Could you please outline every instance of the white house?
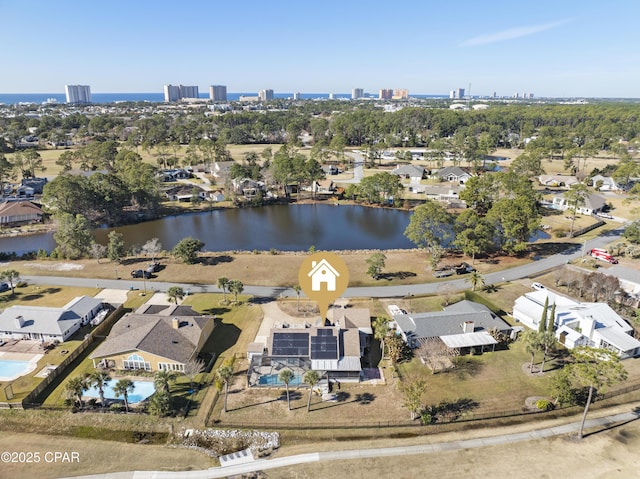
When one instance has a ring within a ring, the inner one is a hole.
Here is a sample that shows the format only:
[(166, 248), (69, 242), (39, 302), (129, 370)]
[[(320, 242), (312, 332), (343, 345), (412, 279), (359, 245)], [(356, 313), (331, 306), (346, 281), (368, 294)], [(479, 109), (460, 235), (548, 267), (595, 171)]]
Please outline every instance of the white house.
[(548, 298), (548, 314), (550, 314), (553, 304), (555, 304), (555, 316), (553, 320), (556, 338), (569, 349), (579, 346), (587, 346), (612, 350), (623, 358), (634, 357), (640, 355), (640, 342), (633, 337), (633, 328), (605, 303), (582, 303), (545, 289), (528, 293), (516, 299), (513, 311), (513, 317), (528, 327), (537, 330), (543, 314), (545, 300)]
[(579, 180), (575, 176), (569, 175), (540, 175), (538, 178), (539, 183), (543, 186), (552, 187), (563, 187), (568, 188), (573, 185), (579, 183)]
[(327, 291), (336, 291), (336, 278), (340, 276), (340, 275), (331, 264), (324, 259), (319, 262), (313, 261), (312, 264), (312, 268), (308, 274), (308, 276), (312, 278), (312, 291), (321, 291), (321, 285), (325, 283)]
[[(595, 214), (601, 211), (606, 204), (605, 198), (600, 195), (595, 194), (591, 194), (585, 199), (584, 203), (576, 208), (576, 213), (580, 214), (589, 215)], [(554, 196), (551, 206), (552, 208), (564, 211), (570, 208), (570, 206), (567, 200), (564, 196)]]
[(80, 327), (89, 323), (103, 307), (102, 299), (85, 296), (75, 298), (61, 308), (18, 305), (5, 309), (0, 315), (0, 338), (7, 339), (26, 339), (46, 341), (52, 341), (56, 340), (62, 342), (68, 340)]
[(390, 173), (398, 176), (402, 178), (408, 179), (412, 182), (419, 183), (424, 176), (425, 171), (424, 167), (413, 165), (402, 165), (392, 170)]
[(442, 180), (454, 183), (463, 184), (470, 179), (472, 175), (459, 166), (448, 166), (437, 171), (436, 176)]
[(602, 175), (596, 175), (591, 178), (593, 187), (600, 191), (615, 191), (620, 189), (620, 188), (612, 177), (606, 177)]

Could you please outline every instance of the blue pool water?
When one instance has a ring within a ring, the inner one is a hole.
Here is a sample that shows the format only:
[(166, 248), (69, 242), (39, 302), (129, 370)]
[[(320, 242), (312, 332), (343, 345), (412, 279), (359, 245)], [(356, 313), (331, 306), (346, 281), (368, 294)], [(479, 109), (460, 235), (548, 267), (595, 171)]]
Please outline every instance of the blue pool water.
[[(155, 392), (155, 388), (153, 382), (149, 381), (133, 381), (134, 385), (134, 391), (128, 393), (128, 399), (129, 403), (134, 403), (139, 402), (149, 397)], [(124, 400), (122, 395), (118, 398), (113, 391), (113, 388), (118, 380), (111, 380), (107, 385), (103, 387), (105, 399), (117, 399)], [(94, 386), (87, 390), (83, 395), (89, 397), (96, 398), (100, 397), (98, 389)]]
[[(258, 384), (260, 385), (264, 385), (285, 386), (278, 378), (278, 374), (272, 374), (268, 375), (263, 375), (259, 377)], [(298, 385), (302, 384), (302, 377), (295, 374), (293, 378), (288, 385)]]
[(5, 377), (10, 378), (20, 376), (27, 373), (29, 366), (29, 361), (4, 360), (0, 360), (0, 377)]

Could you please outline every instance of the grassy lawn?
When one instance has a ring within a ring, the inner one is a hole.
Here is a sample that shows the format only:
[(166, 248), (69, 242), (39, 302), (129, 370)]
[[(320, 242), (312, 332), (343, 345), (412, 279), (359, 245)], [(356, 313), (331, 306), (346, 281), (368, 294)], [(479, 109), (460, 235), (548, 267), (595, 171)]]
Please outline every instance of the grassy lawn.
[(4, 309), (16, 305), (56, 307), (62, 307), (76, 297), (85, 295), (90, 296), (94, 296), (99, 290), (95, 288), (73, 288), (61, 286), (31, 285), (15, 289), (15, 296), (13, 296), (10, 290), (0, 294), (0, 308)]
[[(283, 286), (290, 287), (298, 283), (298, 272), (306, 253), (286, 253), (272, 254), (264, 252), (258, 254), (247, 252), (202, 253), (197, 264), (187, 265), (165, 253), (158, 258), (164, 267), (154, 278), (146, 281), (147, 288), (152, 290), (154, 281), (173, 281), (177, 283), (215, 284), (218, 278), (224, 276), (242, 281), (246, 285)], [(386, 251), (386, 264), (381, 279), (375, 280), (365, 273), (368, 267), (366, 260), (371, 256), (371, 252), (343, 252), (339, 255), (345, 260), (350, 272), (350, 286), (375, 286), (430, 283), (436, 281), (424, 251), (415, 249)], [(9, 267), (18, 270), (22, 275), (61, 276), (114, 279), (117, 268), (119, 278), (128, 279), (131, 270), (143, 268), (149, 261), (149, 257), (127, 257), (120, 264), (105, 260), (97, 261), (88, 259), (69, 262), (52, 260), (20, 261), (11, 262)], [(503, 256), (479, 259), (473, 265), (483, 274), (528, 263), (532, 260), (528, 256), (518, 257)], [(551, 254), (556, 250), (548, 248), (551, 243), (534, 243), (533, 249), (542, 255)], [(470, 260), (460, 255), (451, 255), (442, 261), (442, 266)], [(65, 266), (72, 263), (80, 269), (65, 271)], [(131, 284), (141, 289), (142, 280), (133, 280)], [(562, 244), (553, 243), (554, 249)]]

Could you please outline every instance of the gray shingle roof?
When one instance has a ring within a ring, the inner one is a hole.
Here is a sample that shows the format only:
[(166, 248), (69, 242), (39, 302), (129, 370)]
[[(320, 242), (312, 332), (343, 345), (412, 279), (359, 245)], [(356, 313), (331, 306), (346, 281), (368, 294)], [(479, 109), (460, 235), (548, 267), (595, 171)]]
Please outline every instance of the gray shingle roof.
[[(91, 358), (101, 358), (130, 351), (139, 350), (166, 358), (177, 362), (184, 363), (190, 359), (197, 346), (204, 327), (213, 318), (201, 316), (179, 316), (173, 315), (128, 313), (114, 325), (106, 341), (96, 349)], [(180, 321), (180, 327), (177, 329), (173, 327), (173, 319)]]
[(418, 338), (438, 337), (463, 333), (462, 324), (472, 320), (475, 324), (475, 331), (486, 330), (493, 328), (500, 330), (509, 330), (510, 326), (492, 313), (488, 308), (480, 304), (469, 301), (462, 301), (437, 312), (428, 312), (394, 316), (394, 320), (406, 335), (412, 335)]

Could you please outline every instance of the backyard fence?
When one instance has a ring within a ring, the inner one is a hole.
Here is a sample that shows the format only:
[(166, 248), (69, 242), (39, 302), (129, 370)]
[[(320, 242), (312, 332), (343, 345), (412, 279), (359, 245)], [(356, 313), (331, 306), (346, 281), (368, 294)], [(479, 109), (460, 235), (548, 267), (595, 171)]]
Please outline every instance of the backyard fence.
[(94, 341), (96, 337), (103, 336), (121, 316), (124, 312), (124, 308), (121, 306), (115, 310), (100, 324), (93, 329), (73, 351), (71, 351), (55, 369), (51, 369), (48, 375), (19, 403), (12, 403), (8, 406), (4, 403), (0, 403), (0, 408), (22, 408), (38, 406), (37, 399), (43, 391), (55, 381), (64, 373), (68, 366), (74, 362)]

